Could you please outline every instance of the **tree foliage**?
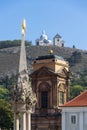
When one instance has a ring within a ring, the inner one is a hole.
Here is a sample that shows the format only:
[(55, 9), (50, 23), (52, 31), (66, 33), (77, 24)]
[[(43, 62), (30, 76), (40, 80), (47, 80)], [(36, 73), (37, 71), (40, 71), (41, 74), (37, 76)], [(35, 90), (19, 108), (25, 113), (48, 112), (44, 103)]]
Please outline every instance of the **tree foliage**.
[(70, 90), (70, 97), (71, 99), (77, 96), (82, 92), (87, 89), (87, 71), (82, 72), (77, 74), (74, 74), (71, 81)]
[(0, 86), (0, 99), (8, 100), (8, 99), (9, 95), (8, 97), (9, 93), (9, 90), (2, 86)]
[[(13, 47), (20, 46), (21, 40), (14, 40), (12, 41), (8, 40), (6, 41), (0, 41), (0, 49), (11, 47)], [(26, 46), (30, 46), (32, 44), (31, 41), (25, 41), (25, 44)]]
[(70, 92), (70, 97), (71, 99), (77, 96), (82, 92), (84, 91), (83, 87), (79, 85), (75, 85), (71, 87)]
[(71, 82), (71, 86), (76, 85), (80, 85), (84, 87), (84, 89), (87, 89), (87, 71), (83, 71), (85, 72), (82, 72), (78, 74), (73, 75)]
[[(9, 101), (11, 97), (13, 94), (14, 85), (16, 84), (17, 80), (17, 75), (12, 75), (11, 77), (7, 76), (6, 76), (0, 81), (1, 87), (0, 89), (3, 89), (3, 94), (0, 90), (0, 96), (1, 94), (0, 99), (6, 99), (4, 100)], [(5, 92), (6, 92), (6, 93), (5, 94)]]
[(2, 99), (0, 99), (0, 127), (2, 130), (6, 129), (4, 130), (10, 130), (10, 128), (13, 128), (13, 112), (11, 108), (11, 105), (4, 100)]
[(9, 102), (13, 91), (13, 86), (16, 82), (16, 76), (15, 75), (11, 75), (13, 76), (11, 77), (6, 76), (5, 78), (0, 81), (0, 85), (1, 83), (0, 88), (0, 128), (3, 130), (10, 130), (10, 128), (13, 129), (13, 113), (11, 105)]

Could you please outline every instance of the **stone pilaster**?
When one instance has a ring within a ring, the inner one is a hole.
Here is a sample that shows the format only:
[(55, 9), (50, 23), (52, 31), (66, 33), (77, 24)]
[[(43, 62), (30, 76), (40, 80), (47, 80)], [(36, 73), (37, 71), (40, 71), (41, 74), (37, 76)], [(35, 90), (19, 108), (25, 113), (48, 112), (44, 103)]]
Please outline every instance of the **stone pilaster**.
[(20, 123), (21, 127), (21, 130), (26, 130), (26, 112), (22, 112), (21, 115), (21, 125)]
[(26, 130), (31, 130), (31, 114), (32, 113), (28, 112), (26, 114)]
[(19, 130), (19, 117), (18, 113), (14, 112), (14, 130)]
[(62, 130), (65, 130), (65, 112), (62, 112)]
[(79, 121), (80, 119), (80, 124), (79, 122), (80, 126), (79, 130), (84, 130), (83, 127), (83, 112), (82, 110), (79, 114), (80, 118)]

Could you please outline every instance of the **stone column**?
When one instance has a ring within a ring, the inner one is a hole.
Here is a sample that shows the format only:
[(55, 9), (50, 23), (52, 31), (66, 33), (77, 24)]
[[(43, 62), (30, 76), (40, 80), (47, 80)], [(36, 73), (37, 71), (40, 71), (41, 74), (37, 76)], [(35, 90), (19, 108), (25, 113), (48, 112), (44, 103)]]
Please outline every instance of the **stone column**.
[(22, 112), (21, 115), (22, 113), (21, 117), (22, 115), (21, 120), (21, 130), (26, 130), (26, 112)]
[(15, 111), (14, 116), (14, 130), (19, 130), (19, 117), (17, 113)]
[(27, 112), (26, 115), (26, 130), (31, 130), (31, 112)]

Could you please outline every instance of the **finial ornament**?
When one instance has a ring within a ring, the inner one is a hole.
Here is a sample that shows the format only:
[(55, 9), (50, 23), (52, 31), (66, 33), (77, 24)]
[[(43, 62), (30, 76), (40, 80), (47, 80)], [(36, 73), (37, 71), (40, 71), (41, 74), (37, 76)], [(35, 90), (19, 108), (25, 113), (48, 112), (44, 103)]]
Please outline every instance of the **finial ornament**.
[(53, 50), (52, 49), (49, 51), (50, 55), (53, 54)]
[(25, 35), (26, 31), (26, 23), (25, 19), (23, 19), (22, 24), (22, 35), (26, 36)]

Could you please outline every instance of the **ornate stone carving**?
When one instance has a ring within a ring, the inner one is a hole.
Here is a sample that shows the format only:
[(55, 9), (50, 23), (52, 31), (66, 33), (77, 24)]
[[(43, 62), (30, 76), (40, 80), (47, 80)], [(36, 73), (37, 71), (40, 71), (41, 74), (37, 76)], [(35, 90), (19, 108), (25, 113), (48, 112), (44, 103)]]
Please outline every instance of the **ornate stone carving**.
[(66, 92), (65, 91), (65, 84), (61, 83), (58, 85), (58, 91)]
[(37, 100), (36, 97), (35, 93), (33, 92), (31, 87), (29, 81), (28, 75), (25, 73), (26, 74), (22, 77), (23, 76), (19, 74), (18, 80), (19, 78), (18, 83), (15, 87), (14, 85), (14, 92), (13, 99), (15, 103), (22, 103), (26, 104), (26, 109), (30, 109), (35, 105)]

